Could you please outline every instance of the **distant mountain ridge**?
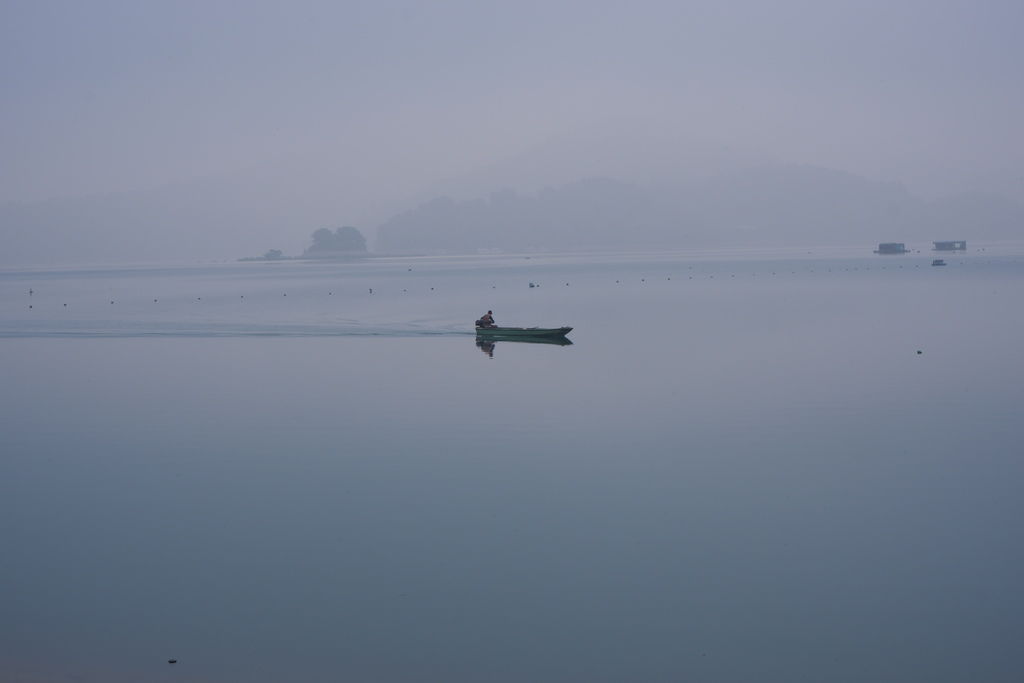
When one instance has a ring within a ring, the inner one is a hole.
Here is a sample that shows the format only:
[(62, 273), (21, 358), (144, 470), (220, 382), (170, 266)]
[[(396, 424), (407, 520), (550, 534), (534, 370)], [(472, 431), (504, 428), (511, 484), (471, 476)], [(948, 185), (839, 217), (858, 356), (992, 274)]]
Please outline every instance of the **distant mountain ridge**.
[(965, 195), (928, 202), (912, 194), (898, 184), (877, 182), (837, 170), (795, 165), (748, 168), (682, 183), (672, 188), (652, 189), (608, 178), (592, 178), (528, 194), (507, 190), (492, 192), (490, 197), (460, 202), (442, 196), (387, 220), (378, 228), (376, 250), (392, 253), (431, 251), (528, 250), (603, 248), (794, 244), (847, 244), (946, 239), (991, 240), (1024, 238), (1024, 207), (997, 196)]

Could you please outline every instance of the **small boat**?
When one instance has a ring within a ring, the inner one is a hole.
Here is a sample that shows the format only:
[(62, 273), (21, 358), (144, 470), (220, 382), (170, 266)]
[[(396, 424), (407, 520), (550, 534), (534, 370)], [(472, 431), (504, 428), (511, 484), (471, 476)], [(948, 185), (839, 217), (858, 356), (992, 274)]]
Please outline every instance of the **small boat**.
[(947, 265), (945, 261), (942, 259), (934, 259), (931, 264), (933, 266), (943, 266)]
[(500, 337), (512, 339), (525, 338), (541, 338), (550, 339), (563, 338), (573, 329), (572, 327), (548, 328), (530, 327), (532, 328), (514, 327), (502, 327), (498, 326), (488, 327), (483, 327), (477, 326), (476, 331), (477, 337), (496, 338)]

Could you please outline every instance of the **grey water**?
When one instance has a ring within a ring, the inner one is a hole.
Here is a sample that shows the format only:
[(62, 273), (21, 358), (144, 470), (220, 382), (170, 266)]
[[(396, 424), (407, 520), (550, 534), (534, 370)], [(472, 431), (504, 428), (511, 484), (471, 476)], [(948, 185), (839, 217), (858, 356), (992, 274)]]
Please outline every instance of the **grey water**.
[[(993, 245), (946, 257), (948, 267), (930, 267), (931, 253), (879, 257), (864, 251), (809, 249), (615, 255), (583, 254), (370, 259), (348, 263), (286, 262), (0, 271), (0, 679), (15, 681), (708, 681), (1021, 680), (1024, 631), (1024, 462), (1024, 246)], [(500, 325), (573, 326), (572, 345), (476, 342), (471, 322), (489, 308)]]

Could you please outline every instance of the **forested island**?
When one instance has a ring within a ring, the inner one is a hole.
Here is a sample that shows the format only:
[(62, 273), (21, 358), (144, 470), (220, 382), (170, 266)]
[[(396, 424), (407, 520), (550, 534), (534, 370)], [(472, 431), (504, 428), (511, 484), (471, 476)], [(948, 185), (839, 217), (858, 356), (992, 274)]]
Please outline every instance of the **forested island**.
[(365, 255), (367, 251), (366, 240), (359, 230), (351, 226), (342, 226), (333, 232), (326, 228), (317, 229), (312, 235), (313, 244), (304, 251), (303, 258), (350, 258), (354, 256)]

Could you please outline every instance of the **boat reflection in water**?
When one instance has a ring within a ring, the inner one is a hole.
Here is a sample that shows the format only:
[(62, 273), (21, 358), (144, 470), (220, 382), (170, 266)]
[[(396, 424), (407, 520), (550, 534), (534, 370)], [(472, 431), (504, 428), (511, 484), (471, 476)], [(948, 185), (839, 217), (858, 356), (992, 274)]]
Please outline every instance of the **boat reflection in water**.
[(559, 337), (543, 336), (532, 337), (521, 335), (509, 335), (509, 336), (494, 334), (490, 334), (485, 336), (478, 335), (476, 338), (476, 346), (483, 352), (493, 358), (495, 346), (497, 341), (506, 342), (540, 344), (564, 346), (573, 345), (572, 341), (563, 336)]

